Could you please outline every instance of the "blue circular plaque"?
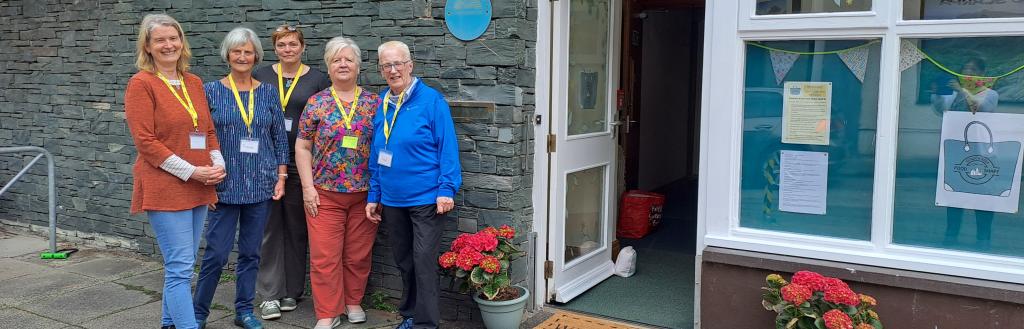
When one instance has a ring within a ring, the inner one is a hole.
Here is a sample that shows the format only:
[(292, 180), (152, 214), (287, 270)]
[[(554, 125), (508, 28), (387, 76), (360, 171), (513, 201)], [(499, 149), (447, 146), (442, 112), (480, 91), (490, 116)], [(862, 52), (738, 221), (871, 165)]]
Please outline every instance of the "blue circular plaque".
[(469, 41), (477, 38), (485, 32), (490, 22), (492, 13), (492, 9), (490, 0), (448, 0), (445, 7), (445, 20), (449, 31), (457, 38), (464, 41)]

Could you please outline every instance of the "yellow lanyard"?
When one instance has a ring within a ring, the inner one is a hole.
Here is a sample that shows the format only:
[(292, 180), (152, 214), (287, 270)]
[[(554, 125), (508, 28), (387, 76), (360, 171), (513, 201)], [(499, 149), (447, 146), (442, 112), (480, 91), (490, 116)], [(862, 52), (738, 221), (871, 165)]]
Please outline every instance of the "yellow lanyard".
[(254, 117), (254, 87), (256, 86), (251, 86), (249, 93), (248, 106), (248, 113), (246, 113), (246, 109), (243, 105), (239, 92), (233, 79), (230, 73), (228, 76), (229, 82), (231, 86), (233, 94), (235, 98), (244, 123), (245, 123), (249, 133), (250, 138), (252, 134), (251, 125), (253, 121)]
[(184, 77), (180, 75), (179, 76), (184, 97), (184, 101), (182, 98), (177, 92), (171, 84), (170, 81), (159, 72), (157, 72), (158, 78), (162, 80), (172, 93), (183, 106), (189, 114), (193, 123), (194, 130), (198, 131), (198, 115), (188, 93)]
[(300, 63), (298, 70), (295, 75), (294, 79), (291, 84), (286, 94), (284, 90), (283, 77), (283, 67), (278, 63), (278, 79), (280, 98), (282, 106), (281, 107), (284, 113), (286, 105), (290, 99), (292, 93), (299, 81), (300, 76), (304, 66)]
[(351, 128), (351, 123), (354, 117), (359, 100), (359, 97), (361, 92), (361, 88), (356, 87), (353, 100), (351, 103), (351, 109), (347, 114), (335, 90), (332, 85), (330, 88), (332, 96), (335, 102), (337, 107), (342, 114), (343, 122), (346, 128), (350, 130)]
[(394, 128), (398, 113), (403, 103), (405, 93), (404, 92), (399, 95), (399, 98), (396, 104), (395, 114), (391, 121), (389, 126), (387, 118), (388, 105), (391, 94), (390, 91), (385, 97), (383, 107), (383, 114), (384, 116), (383, 121), (384, 127), (385, 145), (388, 144), (391, 132)]

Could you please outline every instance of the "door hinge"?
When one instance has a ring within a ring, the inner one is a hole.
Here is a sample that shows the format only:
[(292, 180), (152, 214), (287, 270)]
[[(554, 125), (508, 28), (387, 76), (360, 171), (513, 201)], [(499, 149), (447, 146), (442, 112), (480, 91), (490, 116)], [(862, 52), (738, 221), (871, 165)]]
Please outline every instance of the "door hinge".
[(550, 260), (546, 260), (544, 264), (544, 275), (546, 279), (550, 279), (553, 278), (553, 262)]
[(547, 152), (550, 153), (554, 153), (556, 150), (556, 135), (553, 134), (549, 134), (547, 140)]

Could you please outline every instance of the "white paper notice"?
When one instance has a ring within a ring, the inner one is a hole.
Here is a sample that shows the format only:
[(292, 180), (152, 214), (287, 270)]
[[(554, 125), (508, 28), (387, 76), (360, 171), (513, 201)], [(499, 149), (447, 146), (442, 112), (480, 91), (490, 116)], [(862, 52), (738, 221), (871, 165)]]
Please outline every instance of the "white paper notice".
[(783, 150), (780, 157), (779, 202), (779, 210), (788, 212), (825, 215), (826, 211), (828, 167), (828, 152), (791, 151)]
[(831, 82), (786, 82), (784, 86), (783, 123), (782, 139), (783, 143), (821, 145), (829, 145), (831, 100)]

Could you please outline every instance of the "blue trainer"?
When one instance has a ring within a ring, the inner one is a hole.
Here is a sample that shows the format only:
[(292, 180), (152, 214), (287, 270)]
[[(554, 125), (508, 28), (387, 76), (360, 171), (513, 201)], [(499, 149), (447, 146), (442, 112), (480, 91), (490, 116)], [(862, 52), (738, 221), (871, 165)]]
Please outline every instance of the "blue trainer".
[(395, 328), (398, 329), (412, 329), (413, 327), (413, 319), (414, 318), (410, 317), (408, 318), (404, 318), (402, 322)]
[(245, 329), (262, 329), (263, 327), (261, 322), (251, 313), (247, 313), (245, 314), (241, 314), (235, 317), (234, 322), (235, 326), (241, 327)]

